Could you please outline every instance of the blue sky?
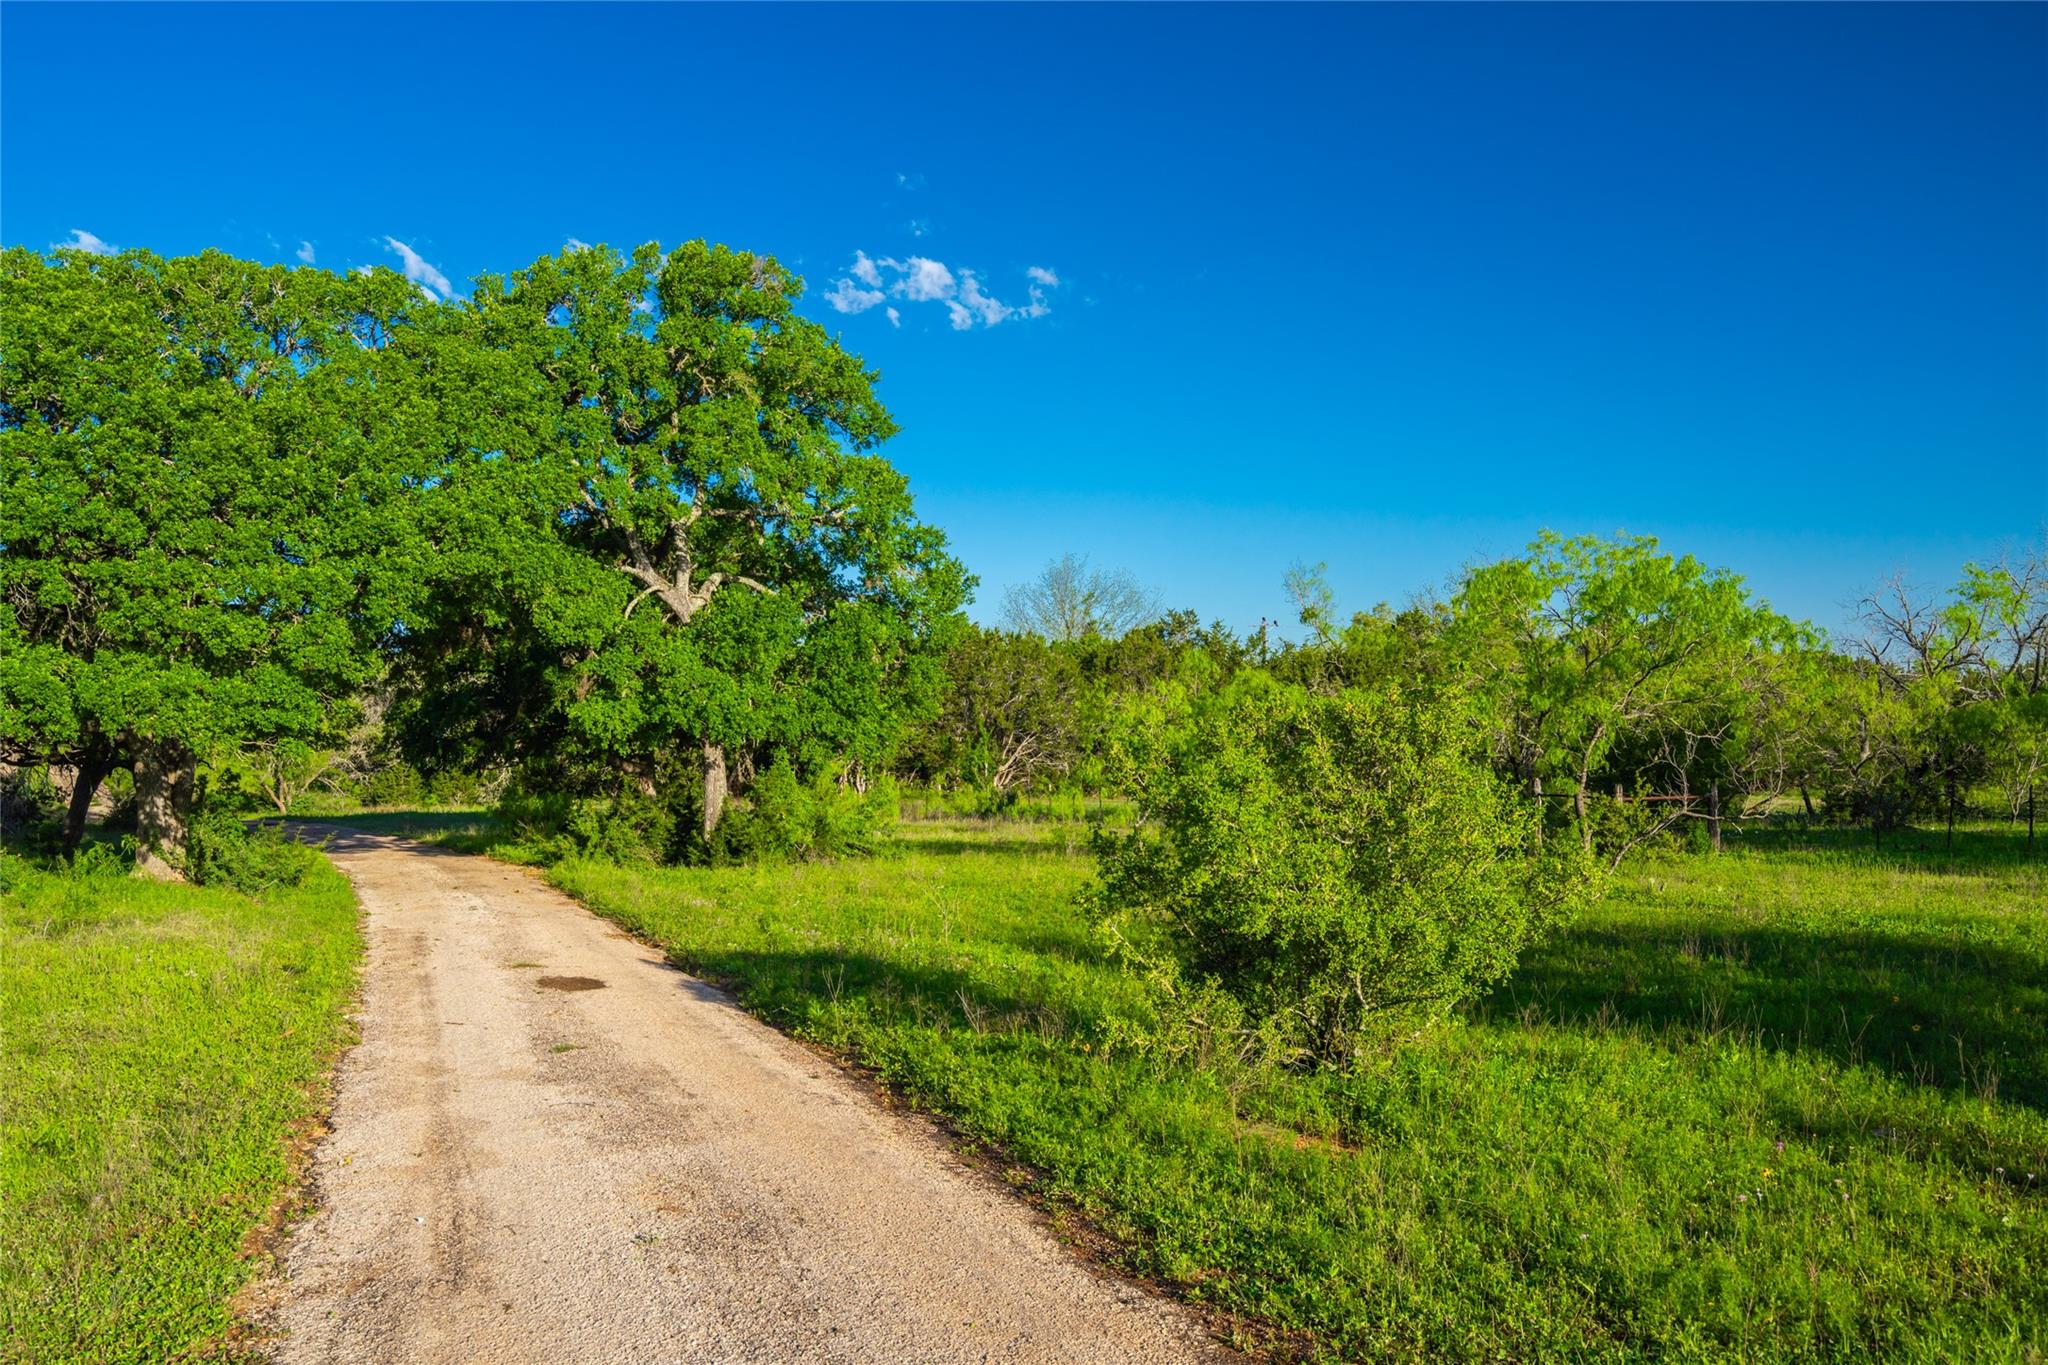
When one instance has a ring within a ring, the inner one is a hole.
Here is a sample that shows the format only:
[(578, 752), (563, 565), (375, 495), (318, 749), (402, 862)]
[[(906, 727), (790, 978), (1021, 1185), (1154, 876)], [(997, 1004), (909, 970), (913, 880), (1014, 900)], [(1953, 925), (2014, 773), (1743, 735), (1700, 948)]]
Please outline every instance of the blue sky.
[(456, 285), (580, 240), (621, 245), (702, 237), (776, 254), (810, 279), (806, 306), (884, 373), (882, 394), (905, 430), (889, 450), (984, 585), (976, 615), (992, 616), (1005, 586), (1067, 549), (1134, 572), (1169, 601), (1245, 626), (1286, 614), (1282, 573), (1321, 560), (1347, 610), (1441, 583), (1464, 561), (1515, 551), (1538, 530), (1645, 533), (1743, 573), (1774, 604), (1834, 628), (1859, 590), (1895, 569), (1931, 584), (2048, 526), (2048, 6), (1227, 7), (6, 6), (0, 13), (0, 233), (10, 245), (93, 238), (175, 254), (212, 246), (263, 259), (403, 265), (395, 241)]

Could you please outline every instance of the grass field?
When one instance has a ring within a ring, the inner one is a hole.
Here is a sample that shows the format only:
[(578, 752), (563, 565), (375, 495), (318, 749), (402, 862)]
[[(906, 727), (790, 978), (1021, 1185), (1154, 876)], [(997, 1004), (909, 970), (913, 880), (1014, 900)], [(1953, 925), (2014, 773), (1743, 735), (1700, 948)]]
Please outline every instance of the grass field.
[(287, 1186), (289, 1130), (313, 1109), (324, 1064), (345, 1039), (345, 1015), (360, 949), (354, 901), (344, 879), (323, 863), (304, 884), (251, 899), (233, 891), (140, 883), (113, 872), (71, 875), (0, 856), (0, 1315), (0, 1360), (166, 1362), (213, 1343), (234, 1324), (227, 1301), (253, 1271), (243, 1243)]
[[(751, 1010), (867, 1064), (905, 1094), (1021, 1163), (1016, 1177), (1112, 1234), (1127, 1265), (1243, 1319), (1245, 1337), (1299, 1353), (1367, 1359), (2039, 1361), (2048, 1349), (2048, 897), (2041, 871), (2002, 830), (1965, 831), (1951, 863), (1934, 838), (1874, 852), (1850, 837), (1798, 847), (1764, 835), (1722, 855), (1654, 858), (1624, 872), (1610, 898), (1455, 1025), (1354, 1073), (1309, 1075), (1157, 1056), (1124, 1041), (1147, 1007), (1129, 979), (1108, 965), (1072, 900), (1091, 865), (1074, 827), (906, 824), (901, 855), (880, 862), (682, 871), (569, 862), (551, 869), (556, 882), (697, 970), (731, 984)], [(450, 819), (439, 832), (475, 845), (480, 831)]]

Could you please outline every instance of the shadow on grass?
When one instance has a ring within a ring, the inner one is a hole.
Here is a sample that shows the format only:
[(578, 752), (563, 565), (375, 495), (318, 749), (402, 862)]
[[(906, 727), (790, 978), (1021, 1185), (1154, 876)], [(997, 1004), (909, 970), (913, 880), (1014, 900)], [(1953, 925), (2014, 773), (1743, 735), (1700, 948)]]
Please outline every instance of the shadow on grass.
[(1872, 930), (1753, 929), (1696, 922), (1588, 926), (1567, 932), (1527, 956), (1516, 974), (1478, 1005), (1477, 1013), (1500, 1022), (1524, 1013), (1565, 1026), (1636, 1027), (1697, 1037), (1731, 1030), (1771, 1048), (1815, 1053), (1843, 1065), (1872, 1065), (1902, 1078), (2048, 1110), (2048, 961), (2006, 946)]
[(853, 951), (823, 947), (812, 951), (790, 952), (734, 949), (695, 954), (670, 949), (667, 960), (678, 969), (716, 984), (750, 1011), (784, 1026), (801, 1026), (832, 1005), (845, 1005), (876, 1021), (927, 1025), (989, 1034), (1032, 1033), (1044, 1036), (1067, 1036), (1074, 1018), (1062, 1004), (1046, 999), (1021, 982), (1015, 987), (1001, 987), (968, 971), (937, 964), (907, 963)]
[(1777, 855), (1822, 855), (1832, 865), (1878, 869), (1899, 869), (1921, 874), (1980, 874), (2048, 868), (2048, 829), (2044, 829), (2030, 847), (2024, 825), (1975, 823), (1955, 830), (1952, 847), (1945, 829), (1904, 828), (1874, 838), (1868, 828), (1812, 826), (1794, 820), (1730, 829), (1727, 842), (1732, 849)]
[(1043, 826), (1026, 834), (1012, 834), (1006, 829), (968, 834), (912, 833), (905, 827), (899, 830), (898, 845), (904, 852), (948, 857), (974, 855), (997, 857), (1026, 857), (1063, 858), (1085, 854), (1088, 848), (1087, 836), (1076, 834), (1070, 854), (1066, 842), (1053, 842)]
[(269, 820), (264, 823), (302, 827), (332, 839), (336, 848), (344, 847), (340, 841), (351, 833), (414, 841), (427, 846), (424, 851), (472, 854), (486, 854), (517, 842), (517, 834), (499, 823), (488, 811), (386, 810), (325, 817), (295, 817), (282, 821)]

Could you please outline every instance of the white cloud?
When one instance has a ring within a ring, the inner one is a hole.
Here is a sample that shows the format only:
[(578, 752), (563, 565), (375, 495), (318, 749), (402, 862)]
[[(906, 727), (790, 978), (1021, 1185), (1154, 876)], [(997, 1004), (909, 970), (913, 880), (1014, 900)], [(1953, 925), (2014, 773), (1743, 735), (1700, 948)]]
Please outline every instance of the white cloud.
[(110, 255), (117, 254), (119, 248), (112, 244), (83, 229), (72, 228), (70, 240), (50, 244), (50, 250), (67, 249), (75, 249), (98, 255)]
[(884, 293), (878, 289), (862, 289), (854, 280), (843, 277), (837, 281), (833, 291), (825, 295), (825, 299), (836, 311), (846, 314), (857, 314), (884, 302)]
[(891, 291), (913, 302), (942, 300), (953, 296), (957, 287), (953, 274), (942, 262), (914, 255), (899, 267), (905, 274), (893, 287)]
[(352, 273), (359, 276), (369, 276), (374, 273), (372, 265), (364, 264), (356, 266)]
[(453, 298), (455, 290), (444, 273), (421, 257), (407, 244), (387, 235), (384, 240), (388, 249), (399, 255), (406, 278), (418, 284), (437, 301)]
[(308, 265), (315, 265), (315, 248), (309, 240), (303, 240), (296, 252), (297, 259)]
[(963, 270), (960, 275), (959, 300), (967, 308), (980, 317), (984, 325), (993, 327), (1011, 316), (1016, 310), (988, 295), (982, 289), (979, 281), (972, 270)]
[[(824, 298), (837, 312), (850, 314), (868, 311), (892, 299), (910, 303), (935, 303), (944, 306), (949, 326), (955, 331), (992, 327), (1012, 318), (1037, 319), (1051, 312), (1047, 291), (1060, 286), (1057, 274), (1048, 267), (1028, 267), (1028, 301), (1020, 306), (1007, 303), (990, 292), (980, 271), (966, 267), (952, 268), (942, 261), (918, 255), (905, 258), (873, 257), (858, 250), (847, 274), (836, 279)], [(890, 305), (883, 310), (892, 326), (902, 326), (902, 310)]]
[(911, 220), (907, 226), (912, 236), (918, 238), (928, 235), (930, 230), (930, 223), (928, 218), (919, 218)]
[(580, 251), (590, 249), (590, 244), (571, 235), (566, 239), (563, 250), (568, 251)]
[(899, 173), (897, 175), (897, 182), (900, 188), (915, 191), (924, 189), (928, 183), (926, 177), (922, 172)]

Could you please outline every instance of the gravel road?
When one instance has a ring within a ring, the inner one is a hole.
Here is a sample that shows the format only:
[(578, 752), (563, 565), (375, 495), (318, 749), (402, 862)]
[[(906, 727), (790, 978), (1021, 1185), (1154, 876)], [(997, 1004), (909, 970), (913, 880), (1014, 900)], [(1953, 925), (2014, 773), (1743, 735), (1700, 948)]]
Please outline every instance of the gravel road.
[(1229, 1358), (1183, 1308), (1090, 1270), (1025, 1207), (953, 1156), (925, 1122), (880, 1109), (858, 1084), (529, 874), (490, 861), (391, 838), (310, 825), (358, 889), (369, 935), (359, 1044), (340, 1065), (331, 1128), (312, 1161), (316, 1212), (285, 1243), (279, 1274), (255, 1300), (278, 1362), (1179, 1361)]

